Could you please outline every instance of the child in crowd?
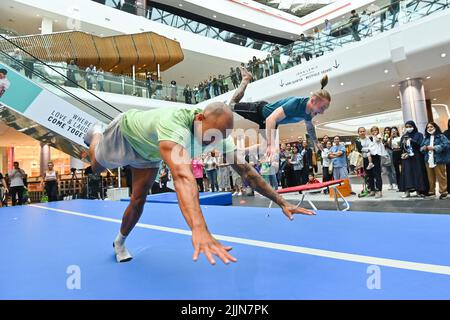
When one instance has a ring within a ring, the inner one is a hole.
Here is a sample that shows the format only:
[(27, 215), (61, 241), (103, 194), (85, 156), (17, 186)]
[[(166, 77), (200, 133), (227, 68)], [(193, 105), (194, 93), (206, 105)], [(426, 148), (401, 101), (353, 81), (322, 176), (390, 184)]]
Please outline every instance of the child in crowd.
[(276, 175), (277, 170), (278, 158), (277, 160), (276, 158), (274, 162), (271, 162), (271, 158), (268, 156), (264, 156), (261, 160), (260, 172), (263, 178), (274, 190), (278, 190), (278, 183)]
[(308, 181), (307, 184), (316, 184), (320, 183), (320, 181), (316, 179), (313, 173), (310, 173), (308, 177)]

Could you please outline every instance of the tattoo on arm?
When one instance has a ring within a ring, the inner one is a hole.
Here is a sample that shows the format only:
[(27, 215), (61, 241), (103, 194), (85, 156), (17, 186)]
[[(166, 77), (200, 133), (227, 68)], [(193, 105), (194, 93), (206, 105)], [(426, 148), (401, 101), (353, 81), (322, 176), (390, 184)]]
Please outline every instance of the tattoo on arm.
[(315, 144), (318, 144), (318, 141), (314, 125), (313, 125), (312, 121), (305, 121), (305, 123), (307, 131), (308, 134)]
[(232, 167), (252, 188), (258, 192), (276, 203), (280, 206), (286, 204), (286, 200), (283, 199), (279, 194), (275, 192), (269, 184), (260, 176), (254, 168), (247, 163), (242, 164), (233, 164)]

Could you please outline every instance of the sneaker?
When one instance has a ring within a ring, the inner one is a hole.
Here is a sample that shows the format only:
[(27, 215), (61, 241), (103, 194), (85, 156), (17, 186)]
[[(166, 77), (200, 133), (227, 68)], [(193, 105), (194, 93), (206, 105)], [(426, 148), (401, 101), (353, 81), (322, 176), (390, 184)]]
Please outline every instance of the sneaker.
[(375, 198), (378, 199), (382, 197), (382, 192), (381, 191), (377, 191), (375, 194)]
[(449, 194), (441, 194), (439, 198), (441, 200), (446, 199), (448, 195)]
[(117, 263), (127, 262), (133, 259), (131, 255), (128, 251), (124, 245), (120, 246), (116, 246), (114, 242), (113, 243), (113, 247), (115, 252)]
[(395, 189), (393, 185), (391, 184), (390, 183), (388, 190), (394, 190)]
[(411, 197), (410, 192), (405, 192), (405, 194), (400, 197), (404, 198), (410, 198)]
[(370, 197), (374, 197), (376, 195), (375, 191), (371, 191), (368, 195)]
[(92, 141), (94, 135), (98, 133), (103, 133), (105, 129), (105, 127), (103, 123), (97, 122), (99, 123), (96, 123), (92, 126), (90, 128), (86, 134), (84, 138), (84, 143), (89, 147)]
[(373, 163), (369, 163), (369, 164), (366, 169), (367, 170), (372, 170), (370, 169), (374, 168), (374, 164)]
[(237, 196), (238, 192), (236, 191), (231, 195), (233, 196)]
[(236, 195), (241, 196), (242, 196), (242, 192), (241, 191)]

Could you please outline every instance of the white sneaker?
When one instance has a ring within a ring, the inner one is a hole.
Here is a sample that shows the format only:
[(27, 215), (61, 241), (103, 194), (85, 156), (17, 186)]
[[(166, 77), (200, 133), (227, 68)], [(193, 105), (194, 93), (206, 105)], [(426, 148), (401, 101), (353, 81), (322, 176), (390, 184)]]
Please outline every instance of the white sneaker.
[(238, 196), (242, 196), (242, 192), (240, 191), (238, 194)]
[(105, 129), (105, 125), (102, 123), (98, 122), (91, 126), (84, 138), (84, 143), (89, 147), (92, 141), (94, 135), (98, 133), (103, 133)]
[(233, 196), (237, 196), (238, 192), (236, 191), (231, 195)]
[(124, 245), (121, 246), (117, 245), (117, 247), (114, 241), (113, 243), (113, 247), (115, 252), (117, 263), (127, 262), (133, 259), (131, 255)]
[(369, 163), (369, 164), (366, 169), (367, 170), (372, 170), (370, 169), (374, 168), (374, 164), (373, 163)]

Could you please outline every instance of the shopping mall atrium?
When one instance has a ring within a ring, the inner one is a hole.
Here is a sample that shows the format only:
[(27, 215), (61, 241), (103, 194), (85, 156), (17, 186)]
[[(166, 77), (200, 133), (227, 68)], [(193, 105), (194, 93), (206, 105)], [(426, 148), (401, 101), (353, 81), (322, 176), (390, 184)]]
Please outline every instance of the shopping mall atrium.
[(306, 300), (450, 299), (450, 290), (450, 117), (450, 2), (446, 0), (83, 0), (1, 0), (0, 9), (0, 229), (6, 237), (8, 259), (0, 265), (0, 300)]

